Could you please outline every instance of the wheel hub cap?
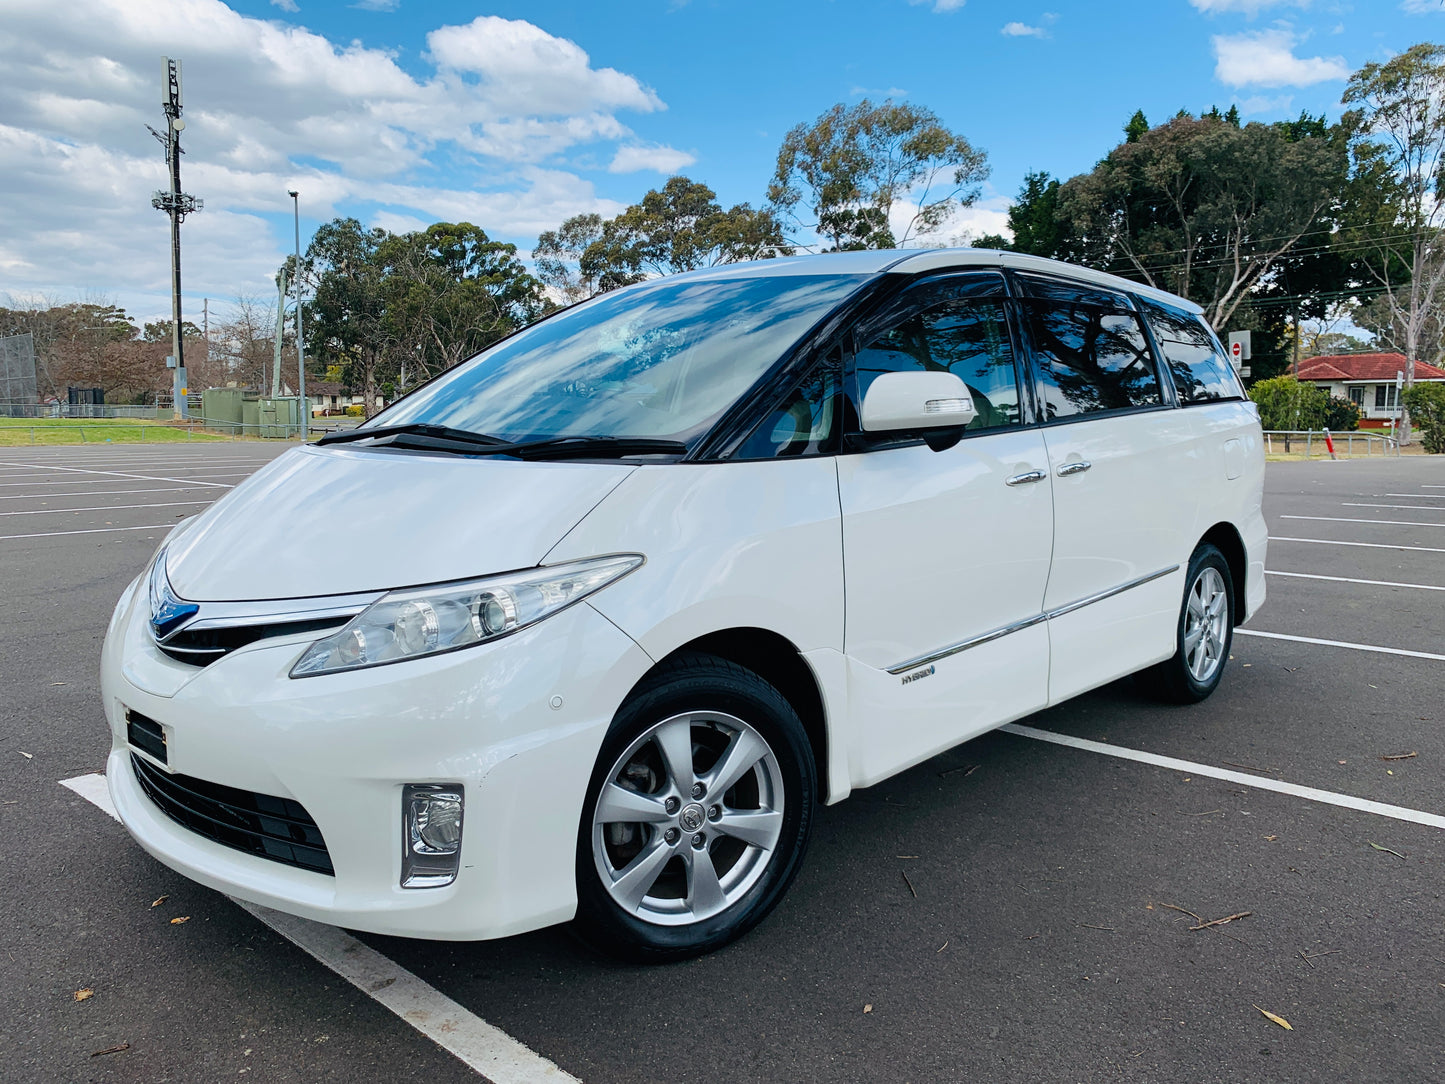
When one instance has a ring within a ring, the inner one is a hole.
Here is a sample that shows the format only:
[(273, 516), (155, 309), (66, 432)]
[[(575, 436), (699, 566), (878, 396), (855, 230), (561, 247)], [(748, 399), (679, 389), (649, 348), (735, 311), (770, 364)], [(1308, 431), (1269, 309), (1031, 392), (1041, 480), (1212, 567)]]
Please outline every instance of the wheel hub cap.
[(698, 831), (706, 822), (706, 812), (701, 805), (694, 803), (683, 807), (679, 815), (679, 824), (683, 831), (690, 833)]

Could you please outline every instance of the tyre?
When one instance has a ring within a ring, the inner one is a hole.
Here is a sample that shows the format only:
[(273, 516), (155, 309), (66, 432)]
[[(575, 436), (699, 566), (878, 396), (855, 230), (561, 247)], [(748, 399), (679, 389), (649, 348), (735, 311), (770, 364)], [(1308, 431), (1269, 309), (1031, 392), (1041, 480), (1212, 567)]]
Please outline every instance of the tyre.
[(1228, 565), (1222, 553), (1213, 545), (1203, 542), (1191, 556), (1185, 580), (1186, 585), (1177, 628), (1178, 649), (1173, 657), (1144, 672), (1145, 685), (1156, 695), (1173, 703), (1195, 703), (1211, 695), (1219, 684), (1232, 642), (1235, 611), (1234, 586)]
[(689, 654), (657, 673), (623, 703), (605, 739), (588, 789), (580, 823), (576, 867), (578, 895), (577, 932), (596, 949), (621, 958), (651, 962), (682, 959), (711, 951), (738, 937), (771, 912), (795, 876), (805, 852), (817, 795), (816, 772), (811, 747), (795, 710), (776, 689), (752, 671), (714, 656)]

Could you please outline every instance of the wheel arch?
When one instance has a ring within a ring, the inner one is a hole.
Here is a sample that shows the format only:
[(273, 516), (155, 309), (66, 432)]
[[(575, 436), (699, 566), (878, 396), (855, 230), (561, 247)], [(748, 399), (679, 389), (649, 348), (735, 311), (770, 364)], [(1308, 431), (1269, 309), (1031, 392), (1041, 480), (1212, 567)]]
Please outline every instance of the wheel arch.
[(661, 659), (639, 679), (633, 689), (639, 688), (656, 672), (684, 653), (705, 653), (729, 660), (752, 671), (774, 686), (792, 706), (801, 720), (815, 760), (820, 801), (826, 801), (829, 794), (829, 745), (827, 719), (822, 690), (812, 668), (795, 645), (777, 632), (755, 627), (736, 627), (710, 632), (680, 645)]
[(1233, 622), (1236, 626), (1243, 622), (1246, 606), (1248, 557), (1242, 537), (1236, 527), (1230, 522), (1222, 521), (1209, 528), (1199, 542), (1212, 544), (1221, 551), (1228, 566), (1234, 589), (1235, 600)]

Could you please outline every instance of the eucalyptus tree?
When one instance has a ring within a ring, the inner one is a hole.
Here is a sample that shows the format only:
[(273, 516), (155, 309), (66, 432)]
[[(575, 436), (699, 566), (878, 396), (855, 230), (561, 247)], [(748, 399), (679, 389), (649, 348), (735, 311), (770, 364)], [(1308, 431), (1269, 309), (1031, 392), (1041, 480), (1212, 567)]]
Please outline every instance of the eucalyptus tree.
[[(973, 204), (989, 171), (986, 152), (975, 148), (965, 137), (946, 128), (935, 113), (920, 106), (888, 100), (877, 106), (866, 98), (852, 107), (836, 104), (810, 124), (799, 124), (788, 132), (778, 152), (776, 170), (767, 192), (770, 207), (803, 231), (817, 234), (829, 251), (898, 247), (937, 231), (956, 210)], [(894, 230), (895, 209), (903, 205), (913, 208), (897, 235)]]

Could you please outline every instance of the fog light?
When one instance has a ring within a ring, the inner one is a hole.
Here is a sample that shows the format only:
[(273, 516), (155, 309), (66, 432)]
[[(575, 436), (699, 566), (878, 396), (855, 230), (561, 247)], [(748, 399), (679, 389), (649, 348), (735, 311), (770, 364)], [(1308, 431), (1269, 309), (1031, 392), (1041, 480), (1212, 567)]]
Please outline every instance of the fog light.
[(463, 788), (459, 785), (409, 784), (403, 789), (403, 860), (401, 884), (405, 888), (425, 888), (443, 886), (454, 882), (459, 868), (464, 798)]

